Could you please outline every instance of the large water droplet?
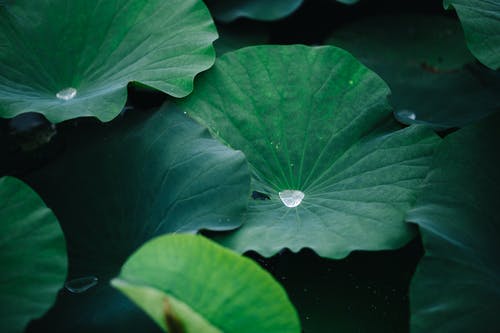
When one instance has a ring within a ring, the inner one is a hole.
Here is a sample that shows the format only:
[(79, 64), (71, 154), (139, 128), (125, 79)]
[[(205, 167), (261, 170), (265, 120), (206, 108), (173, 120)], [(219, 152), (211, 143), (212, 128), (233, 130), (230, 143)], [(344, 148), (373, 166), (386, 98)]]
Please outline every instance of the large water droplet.
[(87, 277), (83, 277), (70, 280), (65, 283), (65, 287), (69, 292), (77, 294), (82, 293), (97, 285), (98, 283), (98, 278), (95, 276), (85, 276)]
[(72, 99), (76, 96), (77, 92), (78, 91), (74, 88), (70, 87), (63, 89), (56, 94), (56, 97), (59, 99), (67, 101)]
[(285, 190), (281, 192), (279, 192), (279, 196), (284, 205), (291, 208), (296, 207), (301, 204), (302, 201), (304, 197), (304, 193), (300, 191), (296, 190)]

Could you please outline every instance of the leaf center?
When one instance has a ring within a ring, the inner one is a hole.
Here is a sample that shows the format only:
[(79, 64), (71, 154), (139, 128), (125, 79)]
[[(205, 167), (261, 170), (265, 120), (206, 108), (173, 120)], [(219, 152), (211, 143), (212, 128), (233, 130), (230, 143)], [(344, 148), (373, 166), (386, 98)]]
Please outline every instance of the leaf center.
[(78, 91), (74, 88), (70, 87), (63, 89), (56, 94), (56, 96), (58, 99), (67, 101), (72, 99), (76, 96), (77, 92)]
[(296, 207), (300, 205), (304, 197), (304, 193), (298, 190), (285, 190), (281, 192), (279, 192), (279, 196), (284, 205), (291, 208)]

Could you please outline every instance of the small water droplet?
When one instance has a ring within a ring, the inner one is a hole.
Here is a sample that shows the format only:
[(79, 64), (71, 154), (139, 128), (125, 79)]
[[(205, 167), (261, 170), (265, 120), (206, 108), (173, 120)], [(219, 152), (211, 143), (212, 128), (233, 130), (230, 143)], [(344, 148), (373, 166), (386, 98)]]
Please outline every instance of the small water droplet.
[(305, 196), (303, 192), (296, 190), (285, 190), (281, 192), (279, 192), (279, 196), (284, 205), (291, 208), (296, 207), (301, 204), (302, 201), (304, 197)]
[(78, 91), (74, 88), (70, 87), (63, 89), (56, 94), (56, 97), (59, 99), (67, 101), (72, 99), (76, 96), (77, 92)]
[(401, 121), (401, 122), (406, 123), (405, 120), (408, 121), (415, 121), (416, 119), (416, 114), (412, 111), (402, 109), (404, 110), (400, 110), (396, 111), (396, 118)]
[(83, 277), (70, 280), (65, 283), (65, 287), (69, 292), (77, 294), (82, 293), (97, 285), (98, 283), (98, 278), (95, 276), (85, 276), (87, 277)]
[(353, 85), (354, 83), (354, 81), (353, 80), (349, 80), (349, 85)]

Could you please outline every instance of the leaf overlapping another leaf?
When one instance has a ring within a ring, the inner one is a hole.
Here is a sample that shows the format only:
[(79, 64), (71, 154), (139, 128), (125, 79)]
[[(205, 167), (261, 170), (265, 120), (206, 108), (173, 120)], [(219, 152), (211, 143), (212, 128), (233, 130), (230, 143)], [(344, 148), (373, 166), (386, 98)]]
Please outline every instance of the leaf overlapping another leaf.
[(9, 3), (0, 8), (0, 117), (9, 118), (21, 113), (30, 112), (43, 113), (51, 122), (59, 122), (76, 117), (93, 116), (103, 121), (109, 121), (118, 115), (125, 103), (127, 95), (127, 84), (133, 80), (164, 92), (175, 97), (184, 97), (192, 91), (194, 75), (211, 67), (216, 56), (212, 44), (217, 37), (216, 29), (207, 9), (201, 0), (115, 0), (109, 1), (87, 0), (60, 0), (40, 1), (23, 0)]
[(244, 333), (257, 332), (280, 333), (300, 333), (300, 323), (296, 312), (283, 289), (271, 276), (254, 262), (218, 245), (201, 236), (187, 235), (166, 235), (151, 240), (133, 254), (124, 265), (118, 278), (112, 281), (113, 285), (132, 299), (142, 308), (165, 330), (171, 333), (172, 321), (176, 322), (175, 327), (182, 327), (181, 333), (196, 333), (200, 332), (215, 333)]
[(445, 8), (451, 8), (455, 9), (462, 23), (469, 48), (474, 55), (484, 64), (492, 69), (497, 70), (500, 66), (500, 1), (496, 0), (444, 0), (444, 4)]
[[(99, 280), (99, 284), (87, 292), (76, 295), (67, 292), (61, 295), (53, 311), (33, 328), (33, 332), (45, 331), (55, 325), (67, 331), (82, 332), (136, 331), (142, 328), (150, 330), (156, 329), (136, 307), (107, 283), (114, 276), (131, 253), (152, 237), (168, 233), (195, 233), (203, 229), (214, 230), (228, 230), (236, 228), (242, 224), (249, 194), (250, 178), (247, 163), (242, 153), (229, 149), (210, 137), (208, 131), (171, 106), (167, 104), (158, 111), (131, 111), (108, 125), (61, 129), (61, 138), (70, 149), (57, 160), (29, 176), (29, 181), (43, 196), (58, 216), (68, 242), (70, 269), (70, 279), (95, 275)], [(103, 305), (96, 309), (95, 304)]]
[(410, 294), (411, 308), (411, 332), (474, 332), (479, 327), (482, 332), (494, 332), (498, 330), (498, 314), (500, 310), (500, 267), (498, 257), (500, 246), (500, 219), (497, 212), (499, 202), (498, 191), (500, 184), (500, 159), (498, 153), (500, 116), (497, 114), (476, 125), (470, 126), (448, 136), (438, 148), (431, 168), (415, 206), (408, 214), (407, 220), (419, 226), (425, 250), (425, 255), (419, 264), (411, 284)]
[[(309, 47), (296, 45), (248, 47), (222, 56), (213, 69), (200, 77), (197, 91), (179, 104), (186, 111), (209, 128), (213, 134), (230, 146), (243, 151), (248, 159), (253, 171), (253, 190), (266, 194), (271, 200), (254, 200), (250, 202), (247, 222), (238, 231), (215, 238), (221, 243), (240, 252), (254, 250), (266, 256), (271, 255), (286, 247), (296, 251), (308, 246), (324, 257), (342, 258), (354, 250), (377, 250), (401, 247), (414, 236), (413, 230), (404, 221), (404, 215), (414, 201), (416, 190), (424, 177), (438, 138), (428, 129), (416, 126), (402, 129), (394, 121), (387, 101), (388, 87), (377, 75), (370, 71), (345, 51), (332, 47)], [(300, 191), (305, 195), (300, 204), (291, 208), (284, 205), (278, 194), (287, 191)]]

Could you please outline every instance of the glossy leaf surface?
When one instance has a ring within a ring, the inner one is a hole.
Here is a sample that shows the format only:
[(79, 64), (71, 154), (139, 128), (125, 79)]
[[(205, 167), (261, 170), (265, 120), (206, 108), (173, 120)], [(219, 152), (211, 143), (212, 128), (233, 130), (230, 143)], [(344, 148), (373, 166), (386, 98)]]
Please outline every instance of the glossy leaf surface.
[(408, 220), (419, 225), (426, 253), (418, 266), (412, 281), (410, 297), (412, 312), (411, 324), (412, 332), (469, 332), (477, 330), (479, 324), (482, 332), (494, 332), (498, 330), (498, 314), (500, 310), (500, 266), (498, 258), (500, 247), (500, 218), (497, 213), (499, 203), (498, 190), (500, 183), (499, 169), (500, 159), (498, 154), (500, 118), (498, 114), (477, 125), (468, 127), (448, 136), (438, 149), (430, 171), (415, 207), (408, 215)]
[(237, 254), (201, 236), (191, 235), (166, 235), (154, 239), (147, 243), (132, 255), (123, 266), (119, 277), (113, 280), (112, 284), (141, 306), (165, 331), (175, 332), (174, 326), (183, 328), (179, 332), (190, 333), (205, 332), (218, 333), (222, 332), (233, 333), (259, 332), (278, 333), (300, 333), (300, 325), (297, 314), (282, 287), (265, 271), (252, 261)]
[(253, 170), (253, 190), (261, 193), (260, 197), (271, 200), (251, 200), (247, 223), (235, 232), (217, 239), (223, 244), (239, 251), (255, 250), (266, 256), (274, 254), (284, 247), (297, 251), (308, 246), (324, 257), (341, 258), (356, 249), (374, 250), (400, 247), (413, 237), (413, 230), (404, 221), (404, 213), (414, 201), (415, 191), (425, 176), (434, 146), (438, 139), (427, 129), (418, 126), (402, 129), (394, 123), (387, 101), (389, 90), (384, 82), (346, 52), (333, 47), (312, 48), (304, 46), (264, 46), (246, 48), (222, 56), (213, 69), (201, 77), (197, 92), (181, 103), (181, 107), (206, 126), (225, 143), (244, 152)]
[(455, 9), (462, 23), (467, 41), (468, 46), (473, 54), (485, 65), (495, 70), (500, 68), (500, 1), (496, 0), (444, 0), (444, 5), (447, 9), (451, 7)]
[(30, 320), (40, 317), (54, 304), (58, 290), (63, 286), (67, 271), (67, 259), (65, 242), (63, 233), (56, 218), (52, 212), (31, 188), (16, 178), (4, 177), (0, 179), (0, 265), (2, 272), (0, 279), (0, 326), (3, 333), (15, 333), (22, 332)]
[(125, 103), (127, 95), (126, 85), (134, 80), (176, 97), (184, 97), (192, 91), (194, 76), (212, 65), (215, 57), (212, 43), (217, 37), (217, 32), (207, 9), (201, 0), (58, 0), (40, 1), (22, 0), (9, 3), (0, 8), (0, 116), (9, 118), (24, 112), (38, 112), (44, 114), (52, 123), (82, 116), (93, 116), (103, 121), (109, 121), (118, 115)]
[(68, 242), (70, 265), (70, 280), (94, 276), (98, 278), (98, 284), (84, 292), (75, 294), (67, 291), (59, 299), (55, 309), (40, 325), (39, 332), (55, 324), (69, 331), (94, 332), (115, 331), (126, 332), (154, 327), (140, 311), (107, 283), (116, 274), (126, 258), (144, 242), (155, 236), (167, 233), (194, 233), (202, 229), (219, 230), (233, 229), (241, 225), (248, 198), (250, 178), (246, 161), (242, 153), (229, 149), (210, 137), (209, 132), (177, 110), (166, 105), (158, 111), (131, 111), (109, 125), (91, 126), (74, 129), (69, 126), (61, 133), (70, 149), (62, 157), (30, 177), (30, 181), (44, 196), (59, 217)]

